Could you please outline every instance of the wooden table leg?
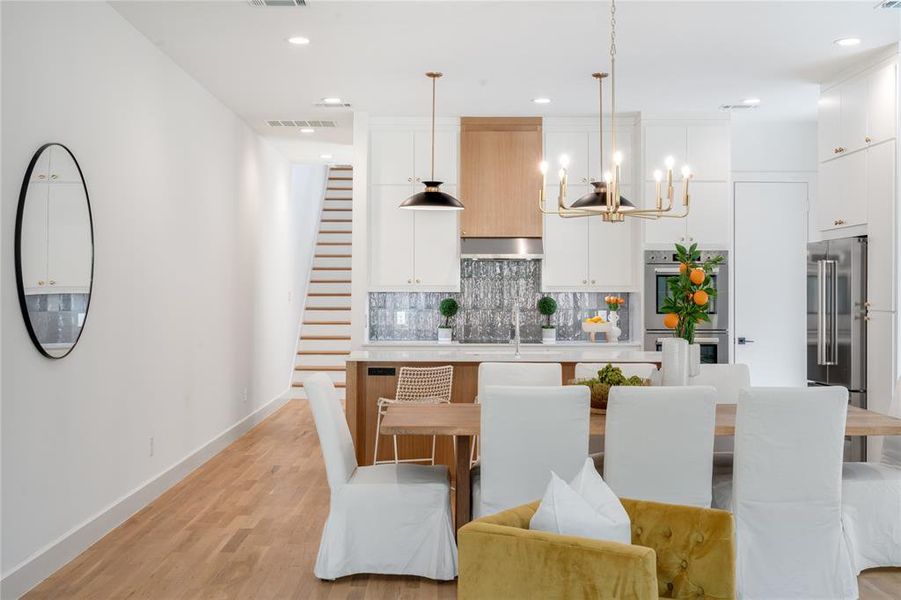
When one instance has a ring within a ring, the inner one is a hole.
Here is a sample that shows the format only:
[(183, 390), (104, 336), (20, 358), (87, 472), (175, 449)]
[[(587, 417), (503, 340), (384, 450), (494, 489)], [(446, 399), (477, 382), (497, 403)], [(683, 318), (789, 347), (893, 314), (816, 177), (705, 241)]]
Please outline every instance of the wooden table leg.
[(471, 499), (470, 476), (470, 456), (472, 440), (471, 436), (456, 436), (456, 468), (455, 517), (457, 530), (471, 520)]

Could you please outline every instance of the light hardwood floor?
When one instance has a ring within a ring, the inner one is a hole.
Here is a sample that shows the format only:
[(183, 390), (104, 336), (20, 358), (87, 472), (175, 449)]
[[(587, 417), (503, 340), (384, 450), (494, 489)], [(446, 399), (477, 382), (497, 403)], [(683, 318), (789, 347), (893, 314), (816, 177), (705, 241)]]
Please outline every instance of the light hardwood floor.
[[(329, 493), (314, 424), (306, 402), (294, 400), (46, 580), (25, 597), (31, 599), (104, 599), (117, 598), (162, 600), (195, 598), (214, 599), (246, 598), (257, 600), (272, 599), (455, 598), (455, 584), (401, 577), (358, 576), (331, 583), (321, 582), (311, 574), (321, 531), (328, 509)], [(860, 578), (862, 600), (901, 599), (901, 569), (869, 571)]]

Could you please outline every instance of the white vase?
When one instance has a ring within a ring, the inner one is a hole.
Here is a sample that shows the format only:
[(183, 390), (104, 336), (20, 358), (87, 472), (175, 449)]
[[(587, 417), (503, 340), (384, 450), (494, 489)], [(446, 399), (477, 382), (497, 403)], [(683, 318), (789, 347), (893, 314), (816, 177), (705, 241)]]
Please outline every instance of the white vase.
[(556, 328), (552, 327), (550, 328), (542, 328), (542, 344), (556, 344)]
[(700, 373), (701, 358), (700, 351), (700, 344), (693, 343), (689, 345), (688, 360), (689, 358), (689, 376), (694, 377), (698, 376)]
[(438, 327), (438, 343), (452, 343), (453, 330), (452, 328)]
[(620, 318), (617, 311), (608, 311), (607, 321), (609, 322), (611, 326), (610, 330), (606, 334), (608, 343), (617, 343), (623, 331), (618, 326), (619, 318)]
[(673, 337), (664, 339), (662, 343), (662, 385), (667, 386), (682, 386), (687, 385), (689, 369), (688, 350), (688, 344), (685, 339)]

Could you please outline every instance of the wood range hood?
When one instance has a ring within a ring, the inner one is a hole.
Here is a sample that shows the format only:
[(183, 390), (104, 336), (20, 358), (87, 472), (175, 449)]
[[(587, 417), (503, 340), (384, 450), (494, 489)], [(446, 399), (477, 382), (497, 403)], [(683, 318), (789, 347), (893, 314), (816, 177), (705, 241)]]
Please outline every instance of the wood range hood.
[(461, 213), (462, 256), (467, 257), (494, 258), (539, 258), (542, 254), (542, 216), (538, 208), (538, 194), (542, 181), (538, 166), (543, 154), (542, 117), (462, 117), (460, 148), (460, 197), (466, 208)]

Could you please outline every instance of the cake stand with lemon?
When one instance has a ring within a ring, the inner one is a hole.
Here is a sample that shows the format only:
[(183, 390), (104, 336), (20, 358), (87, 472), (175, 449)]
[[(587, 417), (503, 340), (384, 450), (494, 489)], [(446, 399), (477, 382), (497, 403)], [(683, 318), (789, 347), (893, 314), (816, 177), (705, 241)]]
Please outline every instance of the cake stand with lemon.
[(606, 334), (608, 343), (616, 341), (616, 338), (611, 339), (613, 331), (613, 325), (598, 314), (598, 316), (587, 318), (582, 321), (582, 330), (589, 334), (589, 341), (594, 342), (596, 341), (596, 336), (598, 333), (602, 333)]

